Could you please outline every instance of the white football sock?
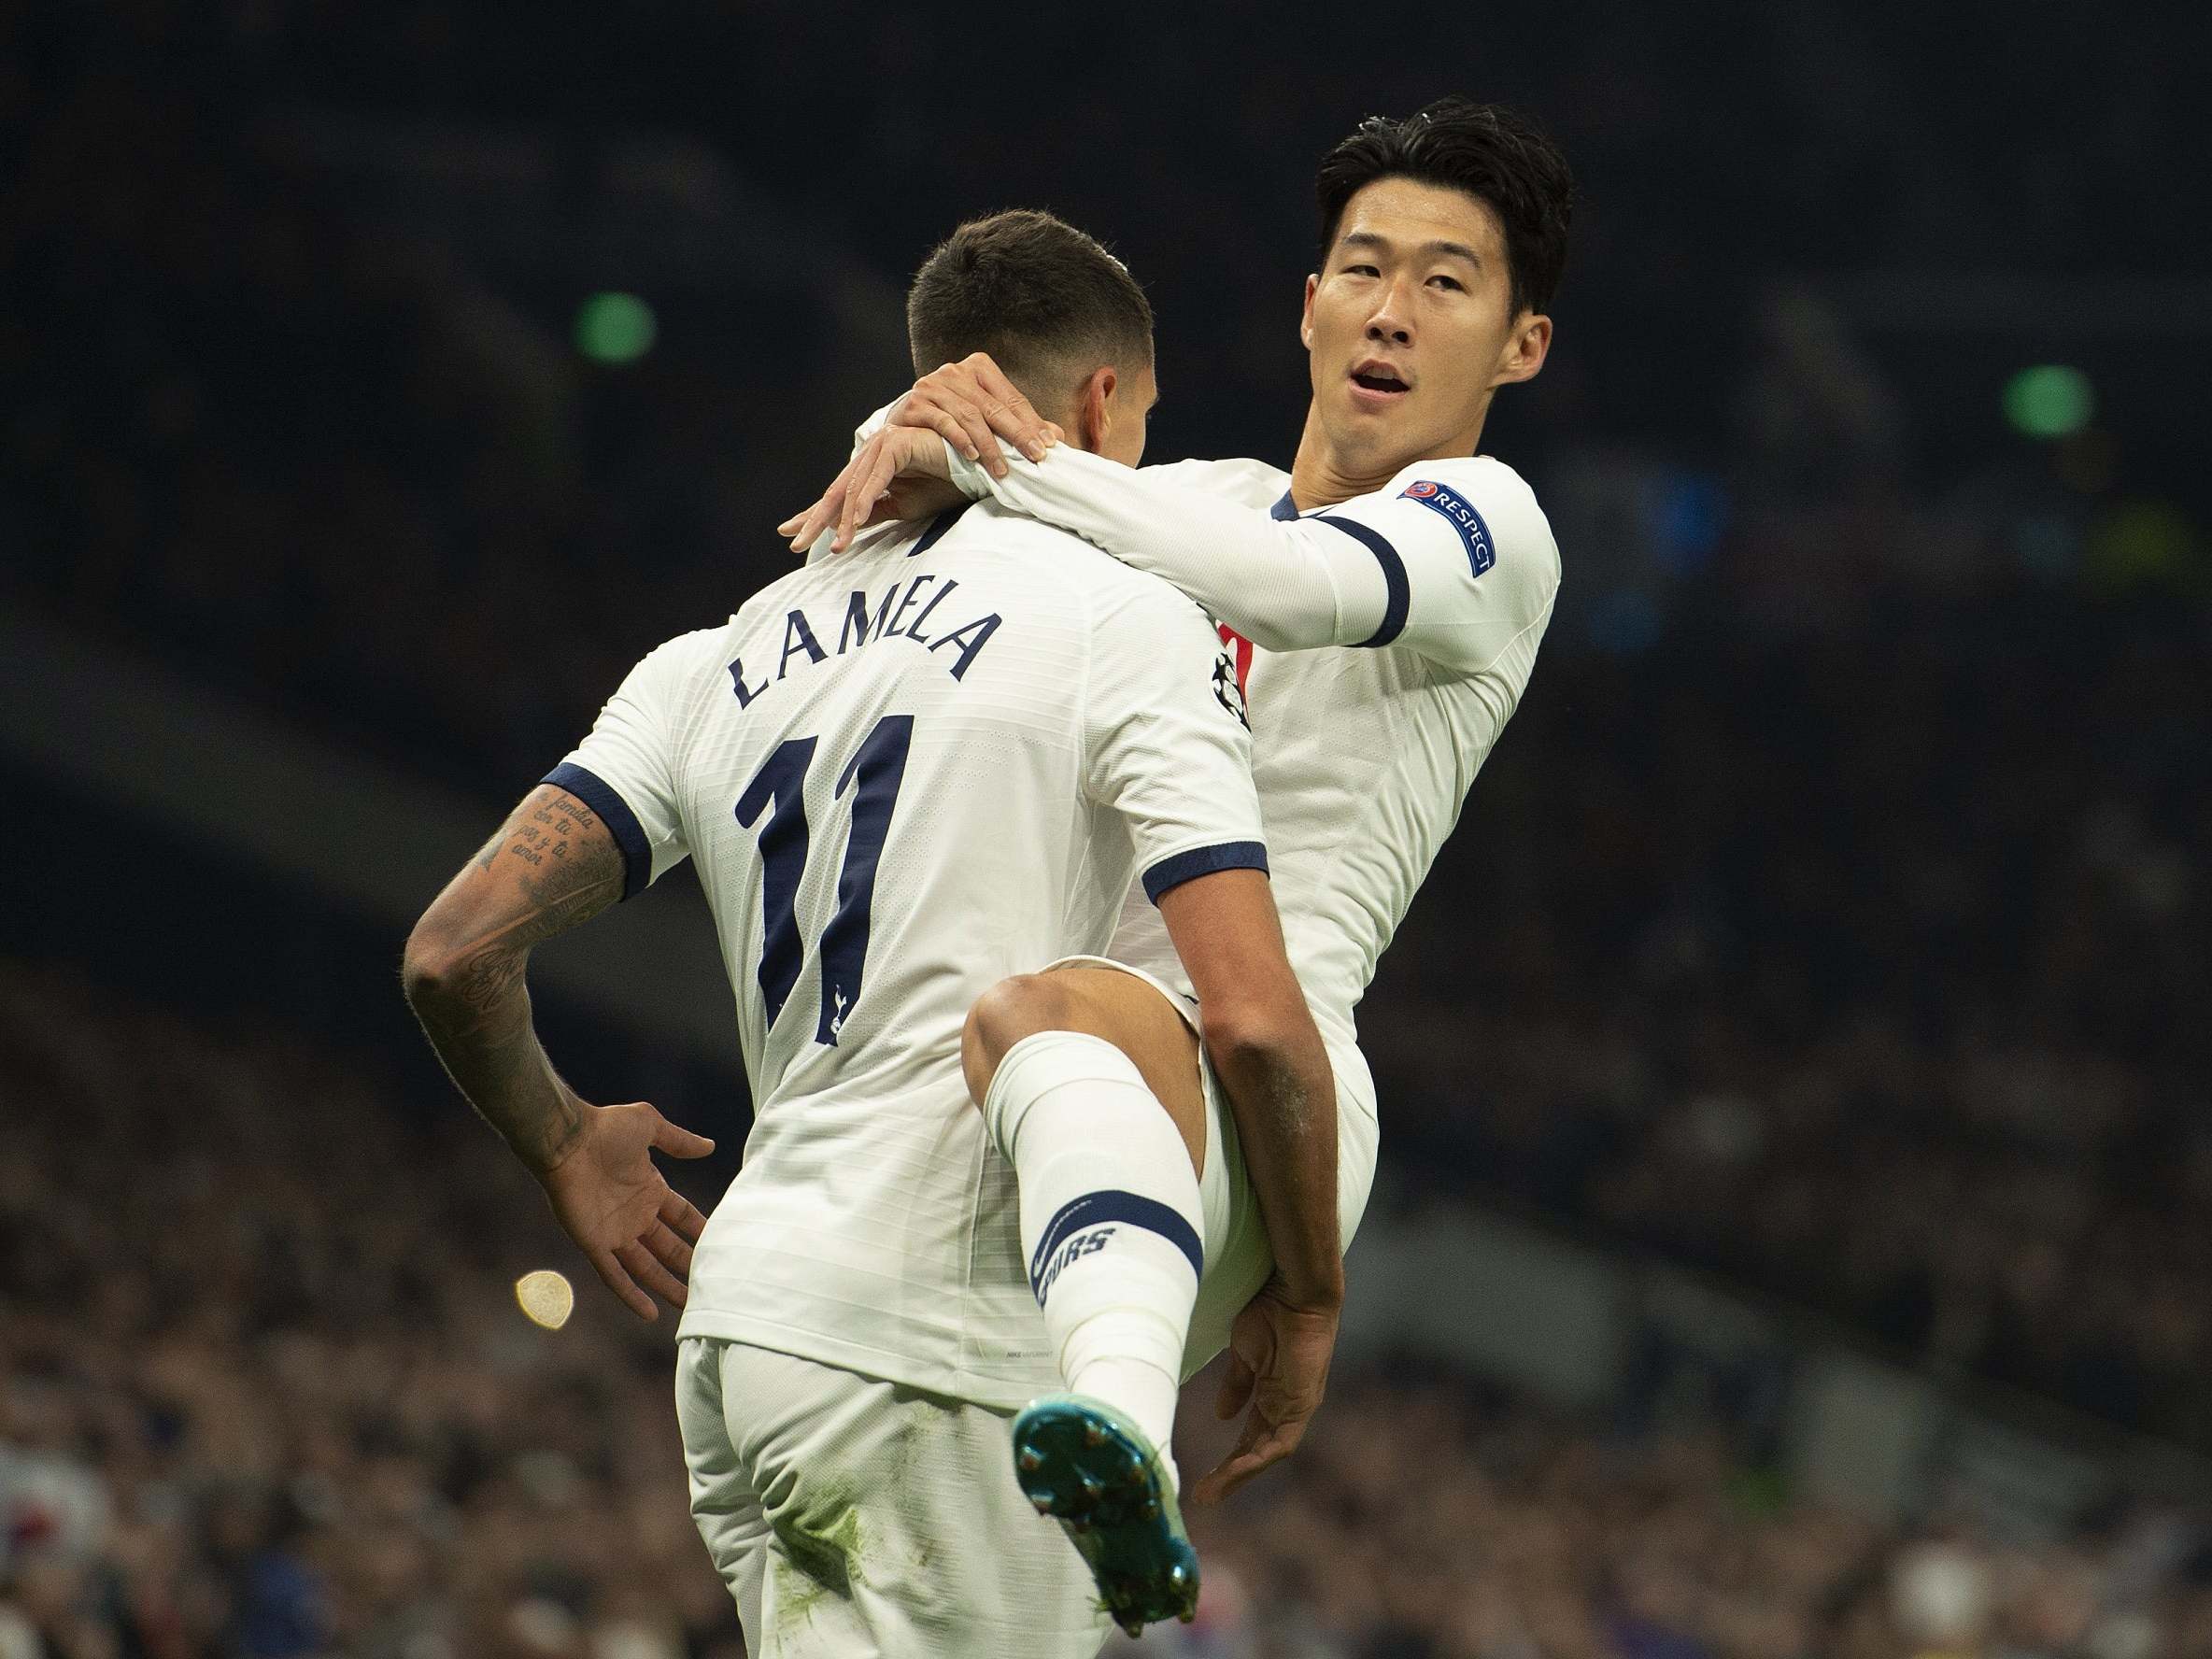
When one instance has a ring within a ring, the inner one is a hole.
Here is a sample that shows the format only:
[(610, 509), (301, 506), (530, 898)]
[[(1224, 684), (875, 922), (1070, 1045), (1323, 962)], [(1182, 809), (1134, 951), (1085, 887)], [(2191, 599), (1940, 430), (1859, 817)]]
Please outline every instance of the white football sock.
[(1168, 1460), (1181, 1369), (1202, 1261), (1199, 1184), (1179, 1130), (1129, 1059), (1109, 1042), (1088, 1035), (1051, 1030), (1029, 1036), (1007, 1050), (986, 1094), (985, 1117), (992, 1139), (1017, 1172), (1022, 1242), (1048, 1332), (1069, 1391), (1099, 1397), (1130, 1417)]

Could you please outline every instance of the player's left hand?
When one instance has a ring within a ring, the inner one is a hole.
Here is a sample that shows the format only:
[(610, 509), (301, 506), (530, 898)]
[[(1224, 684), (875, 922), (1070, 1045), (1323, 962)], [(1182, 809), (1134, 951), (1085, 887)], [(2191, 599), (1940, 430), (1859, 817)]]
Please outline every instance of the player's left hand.
[[(878, 523), (930, 518), (968, 499), (950, 483), (951, 459), (943, 439), (929, 428), (889, 425), (868, 439), (813, 506), (778, 526), (779, 533), (790, 536), (793, 552), (805, 552), (833, 521), (838, 527), (830, 551), (844, 552), (860, 531)], [(1042, 430), (1044, 447), (1064, 441), (1064, 432), (1055, 423), (1045, 422)]]
[(1227, 1456), (1201, 1479), (1193, 1492), (1197, 1502), (1216, 1503), (1296, 1450), (1323, 1400), (1339, 1326), (1338, 1309), (1295, 1306), (1279, 1281), (1271, 1279), (1239, 1314), (1233, 1326), (1227, 1368), (1216, 1403), (1216, 1415), (1225, 1420), (1251, 1408), (1238, 1440)]
[(927, 430), (886, 426), (863, 443), (815, 505), (779, 525), (779, 533), (789, 535), (794, 552), (803, 552), (834, 522), (838, 528), (830, 550), (844, 552), (858, 531), (879, 522), (932, 516), (965, 499), (949, 482), (952, 462), (942, 440)]
[(689, 1159), (711, 1154), (715, 1142), (668, 1122), (650, 1104), (640, 1102), (585, 1109), (582, 1130), (560, 1161), (539, 1176), (558, 1220), (610, 1290), (643, 1320), (658, 1320), (656, 1295), (680, 1310), (686, 1302), (685, 1278), (705, 1219), (694, 1205), (674, 1191), (652, 1160), (653, 1150)]

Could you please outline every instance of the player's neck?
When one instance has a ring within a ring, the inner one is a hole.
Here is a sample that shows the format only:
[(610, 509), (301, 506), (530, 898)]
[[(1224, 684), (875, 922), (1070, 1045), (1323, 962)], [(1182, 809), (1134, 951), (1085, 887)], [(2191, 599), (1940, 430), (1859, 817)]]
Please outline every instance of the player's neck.
[(1387, 452), (1355, 460), (1346, 457), (1330, 439), (1314, 408), (1311, 404), (1292, 470), (1290, 492), (1293, 503), (1300, 513), (1335, 504), (1379, 490), (1405, 467), (1422, 460), (1461, 458), (1477, 453), (1483, 421), (1479, 418), (1472, 431), (1425, 455), (1394, 455)]

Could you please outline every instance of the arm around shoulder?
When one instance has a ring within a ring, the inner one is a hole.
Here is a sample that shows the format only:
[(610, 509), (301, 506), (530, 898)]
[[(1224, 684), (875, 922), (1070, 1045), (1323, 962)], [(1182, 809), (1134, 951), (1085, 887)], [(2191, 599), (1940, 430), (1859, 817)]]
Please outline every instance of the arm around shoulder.
[(1128, 566), (1161, 578), (1186, 595), (1210, 616), (1268, 648), (1287, 650), (1360, 642), (1382, 613), (1382, 584), (1367, 551), (1338, 532), (1296, 519), (1277, 520), (1264, 511), (1192, 486), (1165, 468), (1130, 469), (1063, 444), (1054, 447), (1042, 463), (1014, 458), (1003, 479), (954, 457), (954, 480), (970, 494), (991, 494), (1014, 510), (1077, 534)]
[(1015, 510), (1081, 535), (1125, 563), (1169, 581), (1212, 617), (1269, 650), (1405, 645), (1453, 673), (1481, 673), (1514, 638), (1545, 617), (1559, 577), (1557, 550), (1532, 492), (1511, 469), (1487, 457), (1425, 461), (1404, 470), (1383, 489), (1302, 518), (1282, 518), (1147, 469), (1138, 473), (1060, 445), (1040, 464), (1016, 459), (999, 480), (954, 457), (953, 475), (971, 494), (990, 493)]

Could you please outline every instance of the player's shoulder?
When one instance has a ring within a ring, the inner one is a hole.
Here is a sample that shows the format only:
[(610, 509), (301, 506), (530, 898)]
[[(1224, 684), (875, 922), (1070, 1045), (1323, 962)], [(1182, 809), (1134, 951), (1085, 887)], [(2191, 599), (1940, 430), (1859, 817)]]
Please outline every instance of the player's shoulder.
[(634, 662), (622, 680), (617, 697), (636, 709), (664, 718), (680, 718), (683, 710), (698, 705), (712, 675), (718, 675), (727, 658), (725, 646), (735, 617), (720, 625), (694, 630), (661, 642)]
[(692, 630), (667, 639), (647, 653), (642, 664), (665, 674), (679, 675), (709, 664), (718, 667), (723, 646), (738, 618), (733, 615), (719, 623)]
[(1108, 560), (1113, 569), (1095, 587), (1093, 599), (1094, 612), (1099, 627), (1114, 626), (1130, 637), (1163, 643), (1175, 630), (1212, 638), (1212, 625), (1196, 602), (1161, 577)]
[(1403, 468), (1370, 499), (1410, 499), (1425, 503), (1440, 491), (1451, 490), (1467, 499), (1499, 507), (1523, 508), (1541, 516), (1533, 489), (1513, 467), (1490, 455), (1418, 460)]
[(1075, 533), (1042, 523), (992, 502), (978, 502), (965, 513), (954, 536), (946, 536), (943, 550), (952, 558), (990, 558), (998, 579), (1020, 587), (1038, 609), (1059, 610), (1079, 631), (1079, 648), (1094, 656), (1125, 659), (1131, 655), (1183, 646), (1195, 653), (1214, 638), (1212, 625), (1190, 599), (1161, 578), (1126, 565)]
[(947, 553), (1004, 554), (1023, 558), (1041, 551), (1057, 552), (1071, 546), (1089, 547), (1088, 544), (1071, 532), (1018, 513), (991, 498), (970, 503), (958, 511), (958, 517), (940, 544)]
[(1271, 508), (1289, 488), (1290, 475), (1280, 468), (1243, 457), (1214, 460), (1193, 459), (1144, 467), (1143, 476), (1157, 477), (1255, 507)]
[(1514, 468), (1495, 457), (1481, 455), (1418, 461), (1400, 470), (1382, 489), (1361, 500), (1362, 504), (1425, 508), (1467, 543), (1478, 575), (1488, 570), (1491, 559), (1501, 559), (1533, 577), (1548, 576), (1555, 584), (1560, 571), (1559, 552), (1553, 531), (1531, 486)]
[(1032, 518), (993, 501), (972, 503), (937, 549), (945, 560), (991, 560), (1002, 577), (1031, 590), (1040, 599), (1058, 598), (1088, 613), (1168, 586), (1127, 566), (1074, 532)]

